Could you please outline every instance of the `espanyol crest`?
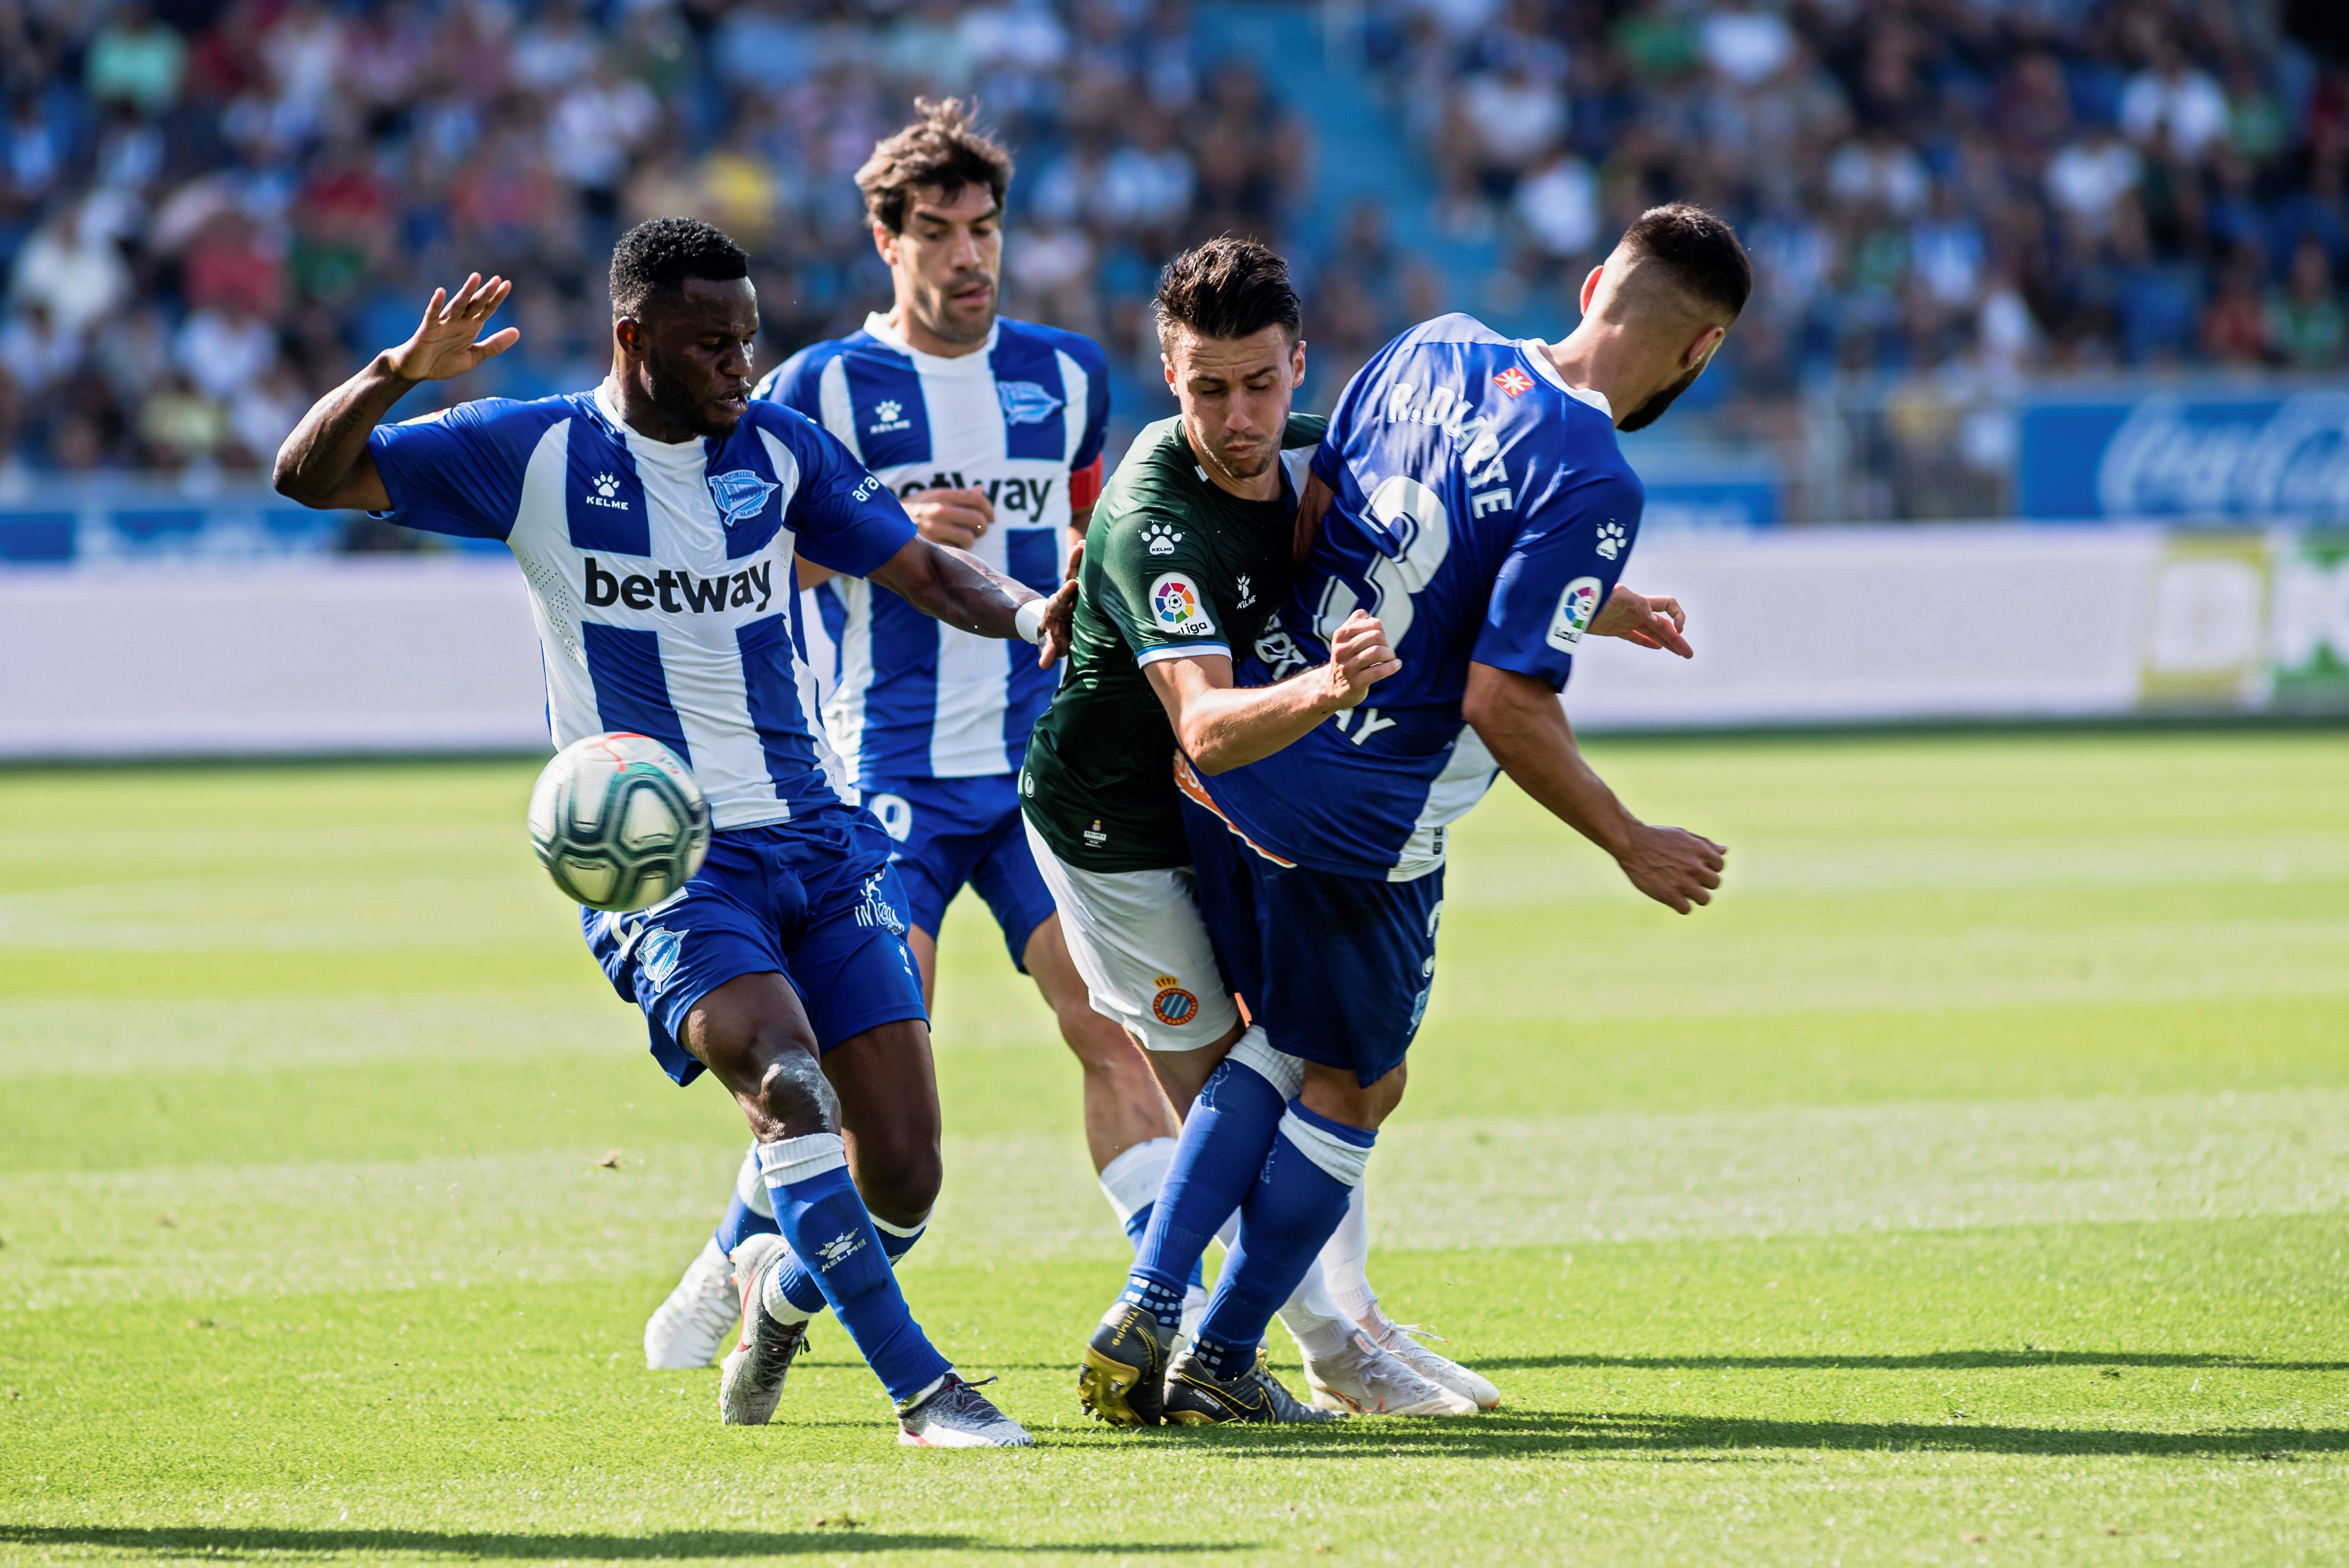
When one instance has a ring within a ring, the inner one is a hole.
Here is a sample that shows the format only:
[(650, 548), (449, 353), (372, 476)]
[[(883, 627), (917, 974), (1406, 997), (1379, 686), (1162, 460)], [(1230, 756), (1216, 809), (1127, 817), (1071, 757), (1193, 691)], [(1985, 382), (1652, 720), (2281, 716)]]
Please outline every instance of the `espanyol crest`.
[(1063, 400), (1040, 384), (1033, 381), (998, 381), (997, 388), (999, 404), (1006, 421), (1013, 425), (1035, 425), (1044, 423), (1063, 407)]
[(747, 469), (738, 469), (708, 477), (710, 493), (726, 525), (730, 527), (756, 515), (762, 511), (769, 498), (780, 487)]

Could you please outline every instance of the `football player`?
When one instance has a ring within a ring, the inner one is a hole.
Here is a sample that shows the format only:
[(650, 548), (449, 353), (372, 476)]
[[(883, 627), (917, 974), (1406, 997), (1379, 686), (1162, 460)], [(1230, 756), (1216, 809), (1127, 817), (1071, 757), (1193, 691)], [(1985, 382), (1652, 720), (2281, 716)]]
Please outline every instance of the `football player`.
[[(1729, 226), (1698, 208), (1676, 204), (1645, 213), (1582, 286), (1582, 322), (1560, 343), (1509, 339), (1459, 314), (1415, 327), (1384, 348), (1349, 383), (1313, 459), (1299, 536), (1310, 544), (1273, 633), (1234, 649), (1241, 686), (1310, 685), (1367, 610), (1378, 618), (1399, 666), (1361, 704), (1339, 710), (1280, 750), (1210, 763), (1186, 734), (1176, 774), (1199, 899), (1217, 953), (1270, 1051), (1301, 1064), (1292, 1081), (1272, 1084), (1240, 1046), (1216, 1065), (1190, 1117), (1133, 1272), (1084, 1350), (1079, 1389), (1087, 1408), (1115, 1420), (1214, 1424), (1285, 1419), (1257, 1370), (1263, 1332), (1350, 1209), (1378, 1129), (1403, 1096), (1405, 1054), (1433, 990), (1446, 832), (1504, 770), (1534, 799), (1608, 850), (1637, 888), (1682, 913), (1708, 901), (1724, 866), (1721, 845), (1634, 817), (1579, 757), (1558, 696), (1584, 637), (1612, 634), (1688, 655), (1678, 606), (1617, 587), (1640, 524), (1643, 492), (1614, 434), (1651, 424), (1702, 374), (1748, 297), (1751, 267)], [(1205, 1319), (1179, 1355), (1171, 1334), (1193, 1263), (1235, 1208), (1241, 1220)]]

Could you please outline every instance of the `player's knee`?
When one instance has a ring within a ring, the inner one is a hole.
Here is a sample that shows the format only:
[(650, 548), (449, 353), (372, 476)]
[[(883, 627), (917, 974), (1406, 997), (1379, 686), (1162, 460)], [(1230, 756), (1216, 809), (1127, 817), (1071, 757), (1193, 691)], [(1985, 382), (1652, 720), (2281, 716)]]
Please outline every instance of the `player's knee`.
[(883, 1158), (871, 1158), (870, 1139), (860, 1139), (857, 1182), (869, 1210), (883, 1220), (903, 1228), (925, 1221), (935, 1206), (942, 1184), (943, 1162), (936, 1140), (910, 1137), (891, 1142)]
[(756, 1042), (751, 1049), (756, 1061), (756, 1104), (760, 1113), (787, 1137), (837, 1130), (840, 1125), (837, 1097), (820, 1068), (814, 1053), (798, 1040), (781, 1034)]

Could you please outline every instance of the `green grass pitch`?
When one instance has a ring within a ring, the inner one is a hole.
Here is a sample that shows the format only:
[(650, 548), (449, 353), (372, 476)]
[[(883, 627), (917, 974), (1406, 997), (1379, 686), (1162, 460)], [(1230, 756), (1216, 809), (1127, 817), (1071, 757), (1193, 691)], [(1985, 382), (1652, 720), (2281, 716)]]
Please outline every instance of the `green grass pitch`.
[(1724, 897), (1687, 920), (1641, 903), (1597, 854), (1505, 787), (1458, 833), (1435, 995), (1407, 1100), (1371, 1165), (1377, 1280), (1397, 1315), (1434, 1324), (1506, 1389), (1507, 1407), (1475, 1421), (1355, 1420), (1334, 1431), (1107, 1433), (1079, 1419), (1071, 1374), (1081, 1334), (1118, 1282), (1123, 1250), (1082, 1158), (1075, 1068), (971, 903), (950, 918), (937, 1036), (948, 1130), (947, 1197), (905, 1280), (925, 1324), (1039, 1437), (1027, 1454), (906, 1453), (843, 1335), (821, 1326), (773, 1428), (721, 1429), (711, 1374), (647, 1374), (638, 1331), (716, 1216), (744, 1136), (721, 1094), (667, 1085), (525, 846), (526, 763), (0, 773), (0, 1561), (723, 1561), (1902, 1563), (2342, 1563), (2349, 1536), (2349, 734), (2292, 732), (1599, 743), (1592, 755), (1643, 815), (1702, 828), (1733, 846)]

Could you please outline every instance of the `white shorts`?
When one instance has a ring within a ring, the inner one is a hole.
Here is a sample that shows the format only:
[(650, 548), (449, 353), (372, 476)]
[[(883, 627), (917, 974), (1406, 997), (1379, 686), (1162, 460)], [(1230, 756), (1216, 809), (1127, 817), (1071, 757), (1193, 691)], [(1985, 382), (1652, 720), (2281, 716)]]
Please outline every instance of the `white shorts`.
[(1118, 1022), (1141, 1048), (1176, 1053), (1213, 1044), (1233, 1032), (1239, 1023), (1237, 1008), (1221, 976), (1195, 899), (1193, 873), (1186, 867), (1105, 874), (1071, 867), (1058, 857), (1023, 814), (1022, 823), (1039, 870), (1053, 896), (1071, 959), (1089, 990), (1094, 1010)]

